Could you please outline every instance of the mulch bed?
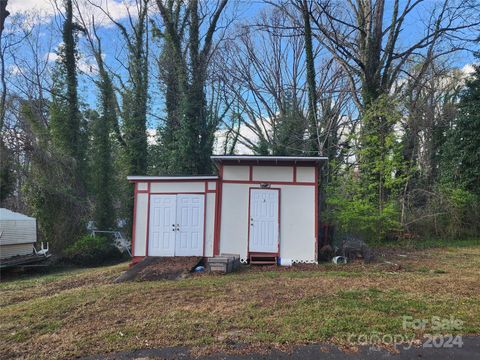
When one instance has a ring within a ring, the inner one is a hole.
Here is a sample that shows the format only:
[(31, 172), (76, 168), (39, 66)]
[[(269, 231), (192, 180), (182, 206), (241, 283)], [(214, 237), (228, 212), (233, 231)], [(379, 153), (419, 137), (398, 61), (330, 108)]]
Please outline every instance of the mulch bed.
[(167, 280), (176, 280), (189, 276), (194, 267), (202, 260), (202, 257), (148, 257), (130, 268), (114, 281), (117, 283), (128, 281), (144, 281)]

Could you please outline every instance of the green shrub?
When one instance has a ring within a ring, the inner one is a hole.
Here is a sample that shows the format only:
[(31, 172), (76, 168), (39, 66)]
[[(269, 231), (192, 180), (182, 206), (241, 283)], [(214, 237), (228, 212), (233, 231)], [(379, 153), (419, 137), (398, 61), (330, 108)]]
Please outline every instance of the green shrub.
[(399, 221), (400, 215), (398, 203), (394, 200), (388, 200), (380, 211), (377, 204), (370, 198), (362, 196), (359, 188), (361, 185), (359, 180), (350, 174), (346, 174), (345, 176), (338, 179), (327, 188), (326, 209), (323, 215), (324, 221), (334, 224), (337, 230), (336, 237), (340, 237), (345, 234), (350, 234), (359, 236), (363, 239), (370, 243), (381, 241), (388, 237), (390, 233), (395, 233), (399, 231), (400, 225)]
[(86, 235), (82, 237), (71, 246), (66, 249), (65, 253), (67, 258), (72, 262), (78, 265), (87, 266), (94, 266), (101, 265), (105, 263), (120, 260), (123, 256), (121, 252), (114, 246), (111, 240), (106, 237)]

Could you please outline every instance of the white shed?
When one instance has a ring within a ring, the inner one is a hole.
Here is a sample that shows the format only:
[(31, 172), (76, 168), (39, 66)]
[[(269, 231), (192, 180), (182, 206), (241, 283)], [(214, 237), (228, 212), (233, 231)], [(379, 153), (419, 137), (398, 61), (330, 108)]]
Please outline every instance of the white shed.
[(33, 253), (33, 246), (37, 239), (37, 226), (36, 219), (19, 213), (14, 212), (4, 208), (0, 208), (0, 259), (4, 259), (20, 255), (28, 255)]
[(273, 262), (280, 258), (287, 262), (317, 262), (318, 238), (318, 189), (319, 167), (327, 159), (322, 157), (250, 156), (212, 156), (212, 160), (218, 170), (218, 176), (167, 177), (159, 176), (129, 176), (128, 180), (134, 183), (135, 189), (134, 220), (132, 242), (132, 253), (136, 263), (146, 256), (197, 256), (210, 257), (221, 254), (239, 254), (242, 262)]

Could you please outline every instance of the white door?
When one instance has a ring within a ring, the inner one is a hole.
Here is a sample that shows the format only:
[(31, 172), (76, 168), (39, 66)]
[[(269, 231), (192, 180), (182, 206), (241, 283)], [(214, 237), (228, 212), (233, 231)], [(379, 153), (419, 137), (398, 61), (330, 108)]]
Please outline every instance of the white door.
[(175, 241), (176, 233), (175, 229), (176, 211), (176, 195), (151, 195), (150, 200), (149, 238), (148, 253), (149, 256), (174, 256), (175, 248)]
[(249, 252), (274, 253), (278, 253), (279, 237), (279, 191), (267, 189), (252, 189), (250, 196), (250, 231)]
[(175, 254), (177, 256), (203, 256), (203, 249), (204, 207), (205, 195), (189, 194), (177, 195), (177, 209), (176, 222), (178, 229), (176, 237)]

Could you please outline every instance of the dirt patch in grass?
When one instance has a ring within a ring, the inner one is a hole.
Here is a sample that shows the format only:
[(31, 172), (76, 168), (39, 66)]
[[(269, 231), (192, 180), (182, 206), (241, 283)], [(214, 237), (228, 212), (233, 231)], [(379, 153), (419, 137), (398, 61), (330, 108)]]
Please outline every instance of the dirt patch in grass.
[(187, 277), (193, 269), (203, 259), (200, 257), (148, 257), (136, 264), (126, 271), (115, 280), (115, 282), (119, 283), (127, 281), (147, 281), (170, 280), (176, 280)]

